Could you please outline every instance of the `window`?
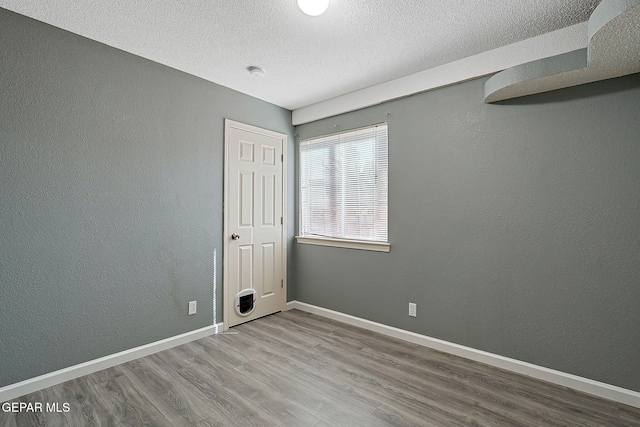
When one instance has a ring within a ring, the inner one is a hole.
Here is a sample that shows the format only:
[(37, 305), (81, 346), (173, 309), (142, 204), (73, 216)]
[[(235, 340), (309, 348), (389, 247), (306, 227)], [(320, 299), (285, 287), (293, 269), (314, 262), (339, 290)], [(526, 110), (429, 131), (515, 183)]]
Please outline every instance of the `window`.
[(388, 251), (388, 150), (387, 123), (361, 129), (300, 141), (300, 235), (297, 242), (350, 247), (383, 251)]

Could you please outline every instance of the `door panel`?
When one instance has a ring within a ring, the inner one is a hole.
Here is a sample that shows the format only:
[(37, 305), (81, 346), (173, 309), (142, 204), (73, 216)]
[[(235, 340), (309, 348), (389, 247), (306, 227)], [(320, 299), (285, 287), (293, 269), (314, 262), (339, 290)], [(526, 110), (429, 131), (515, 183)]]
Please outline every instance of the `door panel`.
[(262, 264), (263, 292), (263, 296), (269, 296), (273, 294), (275, 288), (274, 284), (275, 280), (275, 244), (273, 241), (268, 243), (262, 243), (262, 254), (261, 258)]
[(263, 175), (262, 178), (262, 226), (275, 226), (275, 175)]
[[(227, 146), (226, 156), (227, 178), (225, 185), (225, 218), (226, 246), (225, 269), (224, 324), (228, 327), (284, 309), (286, 298), (284, 286), (283, 233), (283, 165), (282, 156), (287, 136), (228, 121), (225, 135)], [(235, 297), (238, 292), (247, 289), (254, 289), (256, 293), (255, 310), (248, 316), (239, 316), (235, 311)], [(237, 239), (230, 238), (235, 232)]]
[(238, 271), (239, 275), (238, 286), (234, 287), (236, 292), (234, 294), (244, 289), (252, 288), (253, 249), (252, 245), (244, 245), (238, 247)]
[(253, 225), (254, 200), (253, 193), (253, 173), (250, 171), (239, 171), (240, 175), (238, 193), (238, 201), (239, 205), (238, 209), (239, 213), (239, 217), (238, 226), (242, 228), (252, 227)]

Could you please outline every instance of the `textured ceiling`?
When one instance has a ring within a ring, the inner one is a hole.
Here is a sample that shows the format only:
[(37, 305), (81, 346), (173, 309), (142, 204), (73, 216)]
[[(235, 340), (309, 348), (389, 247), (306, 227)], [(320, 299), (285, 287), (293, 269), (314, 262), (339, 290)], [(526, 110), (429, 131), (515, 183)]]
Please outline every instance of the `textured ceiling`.
[[(501, 0), (331, 0), (327, 13), (318, 17), (305, 16), (298, 8), (295, 0), (244, 1), (186, 0), (179, 2), (163, 0), (0, 0), (2, 7), (186, 72), (292, 110), (364, 88), (435, 67), (587, 20), (600, 0), (547, 0), (525, 1)], [(252, 78), (246, 68), (253, 65), (265, 68), (266, 76), (261, 79)]]
[(589, 38), (588, 47), (567, 53), (522, 64), (505, 70), (495, 75), (485, 83), (485, 102), (492, 102), (524, 96), (640, 72), (640, 0), (603, 0), (591, 16), (588, 24)]

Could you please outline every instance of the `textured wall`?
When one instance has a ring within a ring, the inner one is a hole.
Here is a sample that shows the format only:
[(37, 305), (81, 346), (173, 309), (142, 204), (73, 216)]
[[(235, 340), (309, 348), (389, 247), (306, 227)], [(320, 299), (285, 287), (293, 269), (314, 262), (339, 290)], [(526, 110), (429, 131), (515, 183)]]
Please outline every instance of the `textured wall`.
[[(635, 390), (640, 391), (640, 140), (640, 74), (491, 105), (483, 104), (484, 78), (297, 127), (300, 139), (334, 132), (336, 123), (343, 130), (385, 121), (389, 122), (390, 153), (390, 254), (295, 244), (296, 298), (301, 301), (479, 349)], [(408, 318), (408, 301), (418, 303), (418, 318)]]
[[(218, 323), (221, 319), (223, 140), (223, 119), (227, 117), (292, 135), (291, 112), (267, 103), (7, 11), (0, 8), (0, 295), (0, 387), (48, 372), (213, 324), (213, 252), (217, 250)], [(187, 317), (187, 301), (198, 300), (198, 314)]]

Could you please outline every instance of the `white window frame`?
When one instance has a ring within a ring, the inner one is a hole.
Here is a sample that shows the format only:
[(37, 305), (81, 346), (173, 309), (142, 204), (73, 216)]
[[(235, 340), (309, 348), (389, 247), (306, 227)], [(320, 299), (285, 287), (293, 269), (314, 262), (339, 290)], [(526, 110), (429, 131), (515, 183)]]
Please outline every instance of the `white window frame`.
[[(347, 248), (373, 251), (386, 252), (390, 252), (390, 245), (388, 241), (388, 230), (389, 226), (388, 213), (388, 199), (387, 202), (387, 241), (360, 240), (314, 235), (303, 235), (301, 230), (303, 221), (301, 204), (302, 206), (301, 183), (301, 178), (299, 174), (298, 178), (299, 188), (298, 192), (299, 198), (299, 235), (296, 236), (297, 243), (323, 246)], [(386, 122), (373, 125), (362, 128), (343, 131), (328, 135), (324, 135), (318, 138), (325, 138), (373, 128), (379, 126), (387, 126), (387, 177), (389, 168), (388, 157), (388, 126)], [(309, 138), (299, 142), (302, 143), (316, 138)], [(387, 193), (388, 191), (388, 181), (387, 183)], [(300, 161), (300, 157), (297, 159)]]

